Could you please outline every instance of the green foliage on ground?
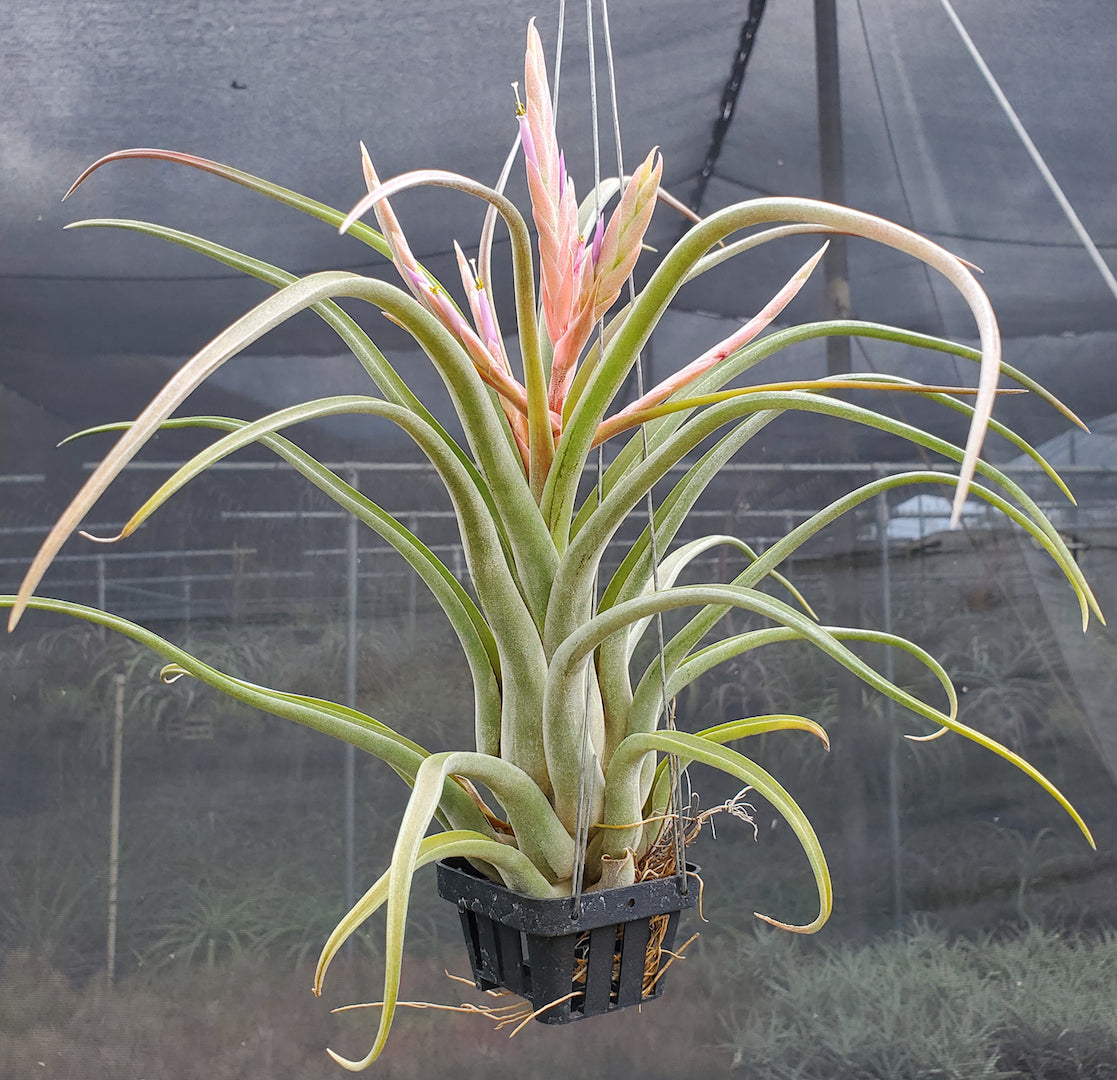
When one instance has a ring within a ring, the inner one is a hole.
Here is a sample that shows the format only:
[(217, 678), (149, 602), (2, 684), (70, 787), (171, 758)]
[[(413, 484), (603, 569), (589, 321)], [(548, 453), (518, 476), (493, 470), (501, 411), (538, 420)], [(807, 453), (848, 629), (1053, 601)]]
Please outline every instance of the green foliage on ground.
[(724, 1021), (729, 1029), (737, 1080), (954, 1080), (1046, 1078), (1064, 1080), (1117, 1076), (1117, 932), (1109, 931), (1089, 937), (1032, 928), (997, 939), (947, 941), (943, 934), (925, 928), (860, 947), (848, 944), (826, 949), (804, 949), (796, 942), (764, 932), (742, 945)]

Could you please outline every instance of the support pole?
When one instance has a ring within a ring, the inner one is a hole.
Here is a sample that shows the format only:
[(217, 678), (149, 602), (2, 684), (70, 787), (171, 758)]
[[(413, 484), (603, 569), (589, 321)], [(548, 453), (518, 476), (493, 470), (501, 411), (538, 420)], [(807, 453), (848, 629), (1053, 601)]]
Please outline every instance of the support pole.
[[(901, 779), (900, 766), (900, 734), (893, 724), (895, 710), (892, 699), (885, 697), (883, 701), (884, 718), (889, 728), (889, 752), (887, 780), (889, 835), (891, 859), (893, 919), (896, 931), (902, 930), (903, 913), (902, 837), (900, 811)], [(888, 531), (890, 516), (887, 494), (882, 492), (877, 498), (878, 539), (880, 553), (881, 629), (886, 633), (892, 634), (892, 602), (889, 535)], [(889, 682), (895, 682), (893, 649), (886, 647), (883, 652), (881, 672)]]
[(117, 673), (114, 677), (115, 696), (112, 765), (112, 785), (110, 819), (110, 835), (107, 944), (106, 942), (107, 980), (110, 986), (114, 979), (118, 908), (119, 846), (124, 696), (125, 675)]
[[(417, 606), (418, 602), (417, 585), (417, 575), (412, 568), (408, 568), (407, 575), (408, 588), (407, 601), (407, 631), (409, 643), (414, 643), (417, 625)], [(407, 527), (413, 534), (417, 534), (418, 526), (418, 520), (417, 515), (413, 514), (408, 517)]]
[[(871, 858), (868, 827), (868, 791), (865, 771), (872, 754), (861, 721), (861, 684), (853, 675), (843, 670), (836, 674), (838, 737), (835, 743), (834, 763), (847, 796), (842, 821), (842, 837), (850, 883), (866, 882)], [(845, 204), (837, 14), (835, 0), (814, 0), (821, 199), (838, 204)], [(831, 526), (834, 548), (832, 607), (834, 622), (851, 627), (860, 623), (853, 553), (856, 539), (856, 522), (849, 512)], [(822, 319), (849, 318), (850, 306), (846, 237), (834, 234), (823, 258), (824, 288)], [(842, 335), (826, 336), (827, 374), (833, 376), (851, 371), (849, 337)], [(834, 432), (834, 456), (839, 460), (853, 460), (855, 455), (849, 424)], [(846, 909), (865, 920), (868, 910), (863, 889), (853, 885)]]
[[(816, 73), (820, 162), (820, 191), (823, 201), (844, 205), (845, 201), (837, 15), (834, 0), (815, 0)], [(830, 242), (823, 259), (824, 285), (823, 319), (845, 319), (851, 315), (846, 236), (835, 234), (828, 238)], [(828, 374), (832, 376), (851, 371), (849, 338), (844, 335), (831, 335), (826, 338)]]
[[(358, 541), (358, 519), (351, 514), (347, 521), (347, 617), (346, 705), (355, 710), (357, 703), (357, 648), (358, 568), (359, 564)], [(349, 910), (356, 902), (355, 879), (355, 748), (348, 742), (345, 746), (344, 769), (345, 831), (344, 842), (346, 904)], [(357, 469), (350, 469), (347, 479), (354, 488), (358, 487), (359, 477)], [(351, 944), (347, 941), (346, 949), (351, 955)]]
[[(96, 607), (102, 611), (106, 610), (106, 563), (104, 554), (98, 554), (96, 562)], [(97, 630), (98, 636), (101, 641), (105, 640), (106, 631), (104, 626), (99, 626)]]

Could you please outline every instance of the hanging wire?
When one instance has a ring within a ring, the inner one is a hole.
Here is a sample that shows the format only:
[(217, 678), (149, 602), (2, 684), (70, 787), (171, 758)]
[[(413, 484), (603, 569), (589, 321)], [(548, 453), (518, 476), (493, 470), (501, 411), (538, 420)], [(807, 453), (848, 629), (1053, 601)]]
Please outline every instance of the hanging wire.
[[(914, 229), (915, 223), (913, 208), (901, 167), (893, 133), (880, 82), (876, 61), (870, 40), (862, 0), (856, 0), (858, 15), (871, 75), (881, 115), (884, 131), (899, 189), (909, 223)], [(939, 332), (945, 336), (946, 323), (930, 268), (926, 263), (920, 262), (922, 271), (936, 316)], [(960, 383), (962, 379), (958, 357), (951, 357), (955, 379)], [(862, 339), (857, 338), (858, 345), (863, 356), (868, 360), (868, 354)]]
[[(856, 0), (856, 4), (870, 72), (879, 106), (883, 127), (899, 189), (910, 226), (915, 228), (915, 218), (912, 204), (904, 178), (882, 89), (875, 57), (871, 44), (862, 0)], [(946, 321), (939, 299), (930, 267), (921, 260), (919, 264), (931, 300), (940, 334), (946, 335)], [(873, 372), (879, 371), (870, 354), (864, 339), (857, 335), (853, 340), (868, 369)], [(901, 421), (908, 422), (909, 410), (901, 395), (890, 403)], [(958, 357), (951, 355), (950, 360), (956, 382), (961, 384), (963, 380)], [(926, 447), (918, 446), (916, 451), (923, 462), (929, 466), (933, 456)]]
[[(589, 717), (593, 702), (593, 661), (591, 656), (585, 667), (585, 693), (581, 732), (579, 791), (575, 837), (575, 860), (572, 881), (572, 899), (571, 918), (576, 919), (580, 913), (580, 906), (588, 844), (589, 823), (588, 818), (587, 780), (589, 749)], [(586, 0), (586, 21), (592, 140), (593, 147), (595, 218), (599, 219), (601, 213), (599, 187), (600, 183), (600, 140), (596, 84), (596, 68), (593, 31), (592, 0)], [(603, 486), (603, 463), (602, 448), (598, 446), (596, 486), (596, 496), (600, 504)], [(598, 576), (595, 571), (593, 583), (594, 603), (596, 607), (598, 588)]]
[(552, 98), (552, 115), (557, 126), (557, 119), (564, 35), (566, 4), (565, 0), (560, 0), (558, 22), (556, 38), (556, 46)]
[[(587, 663), (585, 678), (585, 698), (581, 729), (580, 777), (575, 842), (575, 862), (571, 888), (572, 903), (571, 918), (577, 918), (580, 908), (589, 832), (587, 787), (590, 743), (589, 718), (593, 703), (593, 659)], [(600, 222), (602, 216), (601, 193), (600, 130), (592, 0), (585, 2), (593, 159), (595, 221)], [(687, 893), (687, 884), (680, 765), (677, 755), (669, 755), (673, 819), (672, 836), (676, 869), (682, 895)], [(603, 39), (607, 69), (618, 181), (624, 185), (623, 155), (607, 0), (601, 0)], [(668, 730), (675, 730), (674, 712), (668, 699), (664, 634), (661, 613), (655, 616), (664, 722)], [(653, 590), (659, 591), (659, 554), (652, 493), (649, 489), (646, 500)], [(603, 496), (603, 448), (599, 446), (596, 464), (596, 496), (599, 506)], [(635, 366), (639, 395), (644, 393), (642, 355), (638, 353)], [(604, 319), (598, 323), (598, 348), (604, 352)], [(647, 430), (641, 425), (643, 458), (648, 456)], [(635, 298), (634, 280), (630, 274), (627, 285), (630, 304)], [(556, 62), (554, 111), (557, 111), (558, 60)], [(560, 28), (564, 20), (565, 0), (560, 0)], [(598, 578), (595, 572), (594, 583), (595, 603), (598, 590)]]
[(588, 54), (593, 162), (595, 212), (599, 217), (601, 212), (600, 195), (601, 168), (600, 161), (600, 136), (595, 53), (593, 26), (592, 0), (586, 0), (587, 50)]
[[(618, 180), (622, 185), (624, 176), (623, 155), (614, 61), (608, 13), (608, 0), (601, 0), (603, 36), (606, 57)], [(677, 755), (669, 755), (672, 807), (674, 815), (673, 840), (675, 849), (676, 869), (682, 894), (686, 895), (687, 883), (679, 760)], [(657, 612), (654, 619), (656, 630), (664, 722), (667, 730), (675, 730), (674, 712), (668, 699), (664, 636), (662, 614)], [(653, 592), (659, 592), (659, 554), (652, 491), (649, 487), (646, 499)], [(644, 387), (642, 353), (638, 353), (635, 362), (638, 398), (643, 397)], [(640, 425), (642, 456), (645, 461), (649, 453), (646, 425)], [(635, 299), (635, 286), (632, 274), (626, 283), (630, 305)], [(599, 446), (599, 474), (601, 450)]]
[(1101, 255), (1095, 243), (1080, 219), (1004, 93), (968, 32), (948, 0), (940, 0), (941, 5), (961, 38), (967, 50), (1045, 182), (1058, 202), (1072, 228), (1112, 294), (1117, 298), (1117, 279)]

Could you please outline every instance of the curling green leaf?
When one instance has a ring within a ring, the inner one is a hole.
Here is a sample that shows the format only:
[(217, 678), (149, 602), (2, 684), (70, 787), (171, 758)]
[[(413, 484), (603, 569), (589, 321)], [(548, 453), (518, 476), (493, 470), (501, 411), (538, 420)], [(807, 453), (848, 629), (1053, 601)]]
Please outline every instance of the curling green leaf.
[[(255, 440), (273, 451), (337, 503), (386, 540), (415, 569), (445, 612), (461, 644), (471, 671), (475, 693), (475, 728), (478, 751), (498, 753), (500, 724), (500, 654), (489, 627), (471, 597), (444, 564), (423, 543), (393, 517), (285, 437), (272, 433), (259, 434)], [(217, 459), (208, 451), (201, 462), (197, 457), (169, 478), (125, 527), (122, 536), (130, 532), (201, 471)], [(206, 427), (227, 431), (242, 431), (249, 422), (221, 417), (186, 417), (164, 421), (162, 429)], [(77, 433), (65, 441), (101, 432), (127, 429), (127, 424), (108, 424)]]
[[(804, 850), (814, 876), (819, 900), (819, 913), (811, 922), (801, 925), (789, 924), (759, 913), (753, 913), (761, 920), (789, 931), (806, 934), (815, 933), (826, 923), (832, 910), (833, 892), (825, 856), (812, 826), (799, 806), (774, 778), (758, 765), (729, 748), (694, 734), (661, 731), (628, 736), (620, 745), (609, 767), (605, 818), (606, 852), (620, 853), (632, 838), (624, 826), (641, 819), (638, 779), (646, 756), (658, 751), (712, 766), (747, 784), (767, 800), (792, 829)], [(653, 807), (653, 814), (661, 814), (665, 807)]]
[[(497, 759), (479, 762), (480, 755), (451, 753), (430, 756), (420, 768), (400, 827), (388, 874), (385, 955), (385, 980), (379, 1030), (369, 1053), (359, 1062), (348, 1062), (333, 1054), (335, 1060), (354, 1071), (364, 1068), (378, 1057), (383, 1048), (390, 1029), (398, 996), (406, 918), (409, 902), (412, 877), (418, 863), (421, 843), (437, 803), (438, 792), (446, 781), (447, 776), (459, 768), (479, 777), (483, 772), (486, 784), (507, 782), (512, 790), (526, 790), (525, 784), (532, 784), (525, 774), (516, 778), (514, 765)], [(548, 896), (560, 894), (540, 876), (537, 880), (519, 859), (513, 862), (518, 887), (534, 886), (534, 895)], [(487, 848), (481, 857), (503, 870), (495, 851)], [(544, 820), (529, 809), (527, 817), (544, 826)], [(517, 800), (509, 797), (509, 802), (514, 806)]]
[[(476, 832), (465, 830), (454, 830), (425, 837), (420, 843), (416, 859), (416, 870), (434, 861), (458, 857), (483, 860), (500, 867), (502, 875), (513, 890), (529, 895), (549, 896), (551, 887), (523, 852)], [(383, 905), (388, 895), (389, 872), (387, 870), (365, 893), (331, 933), (321, 952), (315, 971), (314, 990), (316, 996), (320, 995), (324, 978), (329, 966), (339, 950), (357, 929)]]
[(561, 818), (566, 799), (577, 801), (578, 773), (562, 767), (564, 761), (577, 761), (575, 735), (560, 719), (578, 690), (580, 673), (596, 647), (606, 638), (647, 615), (688, 606), (720, 605), (744, 608), (794, 631), (874, 689), (935, 724), (946, 727), (1004, 758), (1044, 789), (1063, 807), (1093, 847), (1093, 837), (1078, 812), (1051, 782), (1022, 757), (995, 740), (945, 714), (887, 680), (843, 645), (834, 635), (784, 603), (757, 591), (730, 585), (680, 586), (627, 601), (590, 619), (555, 651), (548, 677), (543, 716), (545, 746), (555, 787), (555, 804)]
[[(172, 666), (167, 672), (168, 679), (187, 673), (237, 701), (329, 735), (383, 760), (411, 784), (427, 754), (414, 743), (400, 736), (387, 726), (352, 709), (326, 701), (272, 690), (220, 672), (150, 631), (118, 616), (71, 602), (33, 597), (27, 605), (33, 609), (67, 614), (120, 633), (164, 657)], [(492, 831), (482, 812), (460, 785), (447, 782), (442, 793), (442, 809), (451, 823), (492, 835)], [(0, 595), (0, 608), (13, 606), (17, 598), (11, 595)]]
[[(331, 1049), (328, 1053), (336, 1063), (351, 1071), (363, 1071), (381, 1054), (391, 1027), (399, 994), (399, 974), (402, 957), (402, 940), (411, 872), (434, 860), (458, 856), (481, 859), (496, 866), (507, 879), (510, 887), (524, 894), (545, 897), (557, 894), (541, 876), (527, 857), (515, 849), (468, 831), (455, 831), (428, 837), (420, 842), (411, 863), (401, 907), (398, 896), (393, 897), (392, 888), (399, 881), (394, 872), (396, 863), (372, 886), (332, 933), (321, 955), (316, 969), (314, 989), (318, 995), (328, 965), (345, 940), (378, 908), (389, 901), (385, 988), (379, 1028), (371, 1050), (362, 1060), (346, 1059)], [(397, 900), (394, 911), (391, 902), (393, 898)]]
[[(829, 739), (824, 729), (814, 721), (802, 716), (783, 714), (771, 714), (730, 721), (693, 733), (698, 737), (719, 745), (745, 738), (772, 733), (777, 731), (800, 730), (814, 734), (823, 744), (826, 750), (830, 749)], [(669, 806), (671, 797), (669, 760), (666, 756), (656, 765), (649, 798), (645, 807), (646, 816), (654, 816), (653, 807), (665, 808)], [(680, 770), (687, 769), (692, 759), (680, 757), (677, 764)]]

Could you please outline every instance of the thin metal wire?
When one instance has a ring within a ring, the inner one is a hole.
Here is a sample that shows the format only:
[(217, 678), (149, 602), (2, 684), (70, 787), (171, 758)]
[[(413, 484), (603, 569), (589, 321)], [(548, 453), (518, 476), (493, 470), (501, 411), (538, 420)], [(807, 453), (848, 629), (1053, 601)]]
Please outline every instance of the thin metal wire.
[[(623, 184), (624, 166), (614, 62), (608, 13), (608, 0), (601, 0), (603, 32), (611, 105), (618, 181)], [(680, 891), (685, 896), (687, 884), (679, 760), (677, 755), (668, 755), (675, 825), (673, 831), (677, 874), (680, 880)], [(664, 722), (668, 730), (675, 730), (674, 713), (668, 698), (663, 622), (661, 612), (656, 612), (655, 620)], [(653, 592), (659, 592), (659, 553), (655, 527), (652, 491), (649, 487), (646, 499)], [(638, 397), (643, 397), (644, 387), (642, 353), (638, 353), (635, 362)], [(649, 453), (646, 425), (640, 425), (642, 456), (645, 461)], [(630, 274), (627, 284), (630, 305), (635, 299), (634, 280)]]
[[(572, 903), (571, 918), (576, 919), (580, 913), (580, 904), (588, 846), (589, 821), (587, 792), (589, 745), (589, 721), (590, 711), (593, 706), (593, 661), (592, 654), (585, 668), (585, 693), (581, 735), (579, 794), (575, 841), (575, 861), (572, 882)], [(603, 450), (598, 446), (597, 463), (596, 490), (599, 505), (603, 495)], [(598, 576), (595, 572), (593, 583), (595, 606), (598, 592)]]
[[(581, 732), (579, 792), (575, 837), (575, 860), (571, 886), (572, 903), (571, 918), (577, 918), (580, 911), (580, 904), (588, 845), (589, 828), (587, 798), (587, 783), (589, 748), (589, 717), (592, 706), (592, 655), (585, 667), (585, 693)], [(601, 213), (599, 192), (600, 178), (599, 124), (596, 85), (596, 70), (593, 29), (592, 0), (586, 0), (586, 20), (592, 138), (593, 144), (595, 213), (598, 217)], [(600, 502), (603, 480), (603, 457), (599, 446), (597, 466), (597, 497)], [(595, 604), (598, 590), (598, 578), (595, 572), (593, 585)]]
[[(886, 139), (898, 185), (911, 228), (916, 228), (913, 207), (905, 181), (880, 81), (875, 57), (870, 40), (867, 22), (861, 0), (855, 0), (870, 72), (874, 86)], [(930, 267), (925, 263), (919, 262), (924, 277), (941, 334), (946, 335), (946, 323)], [(957, 357), (952, 355), (951, 360), (956, 380), (961, 381), (960, 365)], [(862, 354), (868, 359), (868, 353), (861, 339), (857, 339)]]
[(556, 49), (552, 96), (552, 115), (557, 124), (557, 119), (564, 35), (566, 4), (565, 0), (560, 0), (558, 24), (556, 38)]
[(601, 212), (599, 189), (601, 177), (600, 154), (600, 136), (597, 91), (597, 83), (592, 10), (592, 0), (586, 0), (587, 44), (589, 66), (591, 121), (593, 157), (595, 210), (599, 216)]
[(940, 0), (941, 5), (961, 38), (963, 43), (1024, 147), (1063, 211), (1069, 223), (1112, 294), (1117, 298), (1117, 279), (1101, 255), (1095, 243), (1019, 118), (949, 0)]
[[(587, 798), (589, 743), (589, 717), (593, 702), (592, 657), (586, 666), (585, 699), (582, 723), (579, 790), (575, 842), (575, 863), (571, 886), (573, 919), (579, 912), (588, 843), (589, 828)], [(595, 220), (599, 223), (602, 215), (601, 192), (600, 128), (592, 0), (585, 0), (593, 159)], [(609, 23), (607, 0), (601, 0), (603, 39), (608, 78), (618, 181), (623, 184), (624, 170), (614, 60)], [(681, 892), (685, 895), (687, 887), (679, 760), (676, 755), (669, 755), (672, 803), (675, 822), (672, 835)], [(669, 730), (675, 730), (674, 713), (668, 700), (664, 634), (661, 613), (655, 616), (664, 721)], [(653, 591), (659, 591), (659, 552), (655, 529), (653, 496), (650, 488), (646, 499)], [(603, 451), (599, 446), (596, 467), (596, 495), (599, 505), (603, 497)], [(635, 364), (639, 396), (644, 394), (642, 355), (638, 353)], [(648, 448), (646, 428), (641, 427), (643, 457), (648, 458)], [(599, 350), (604, 351), (604, 320), (598, 324)], [(634, 281), (630, 275), (627, 285), (630, 304), (635, 298)], [(595, 573), (594, 582), (595, 602), (598, 590), (598, 579)], [(560, 6), (560, 25), (565, 5)], [(552, 108), (557, 111), (557, 94)], [(556, 64), (556, 86), (559, 78)]]

